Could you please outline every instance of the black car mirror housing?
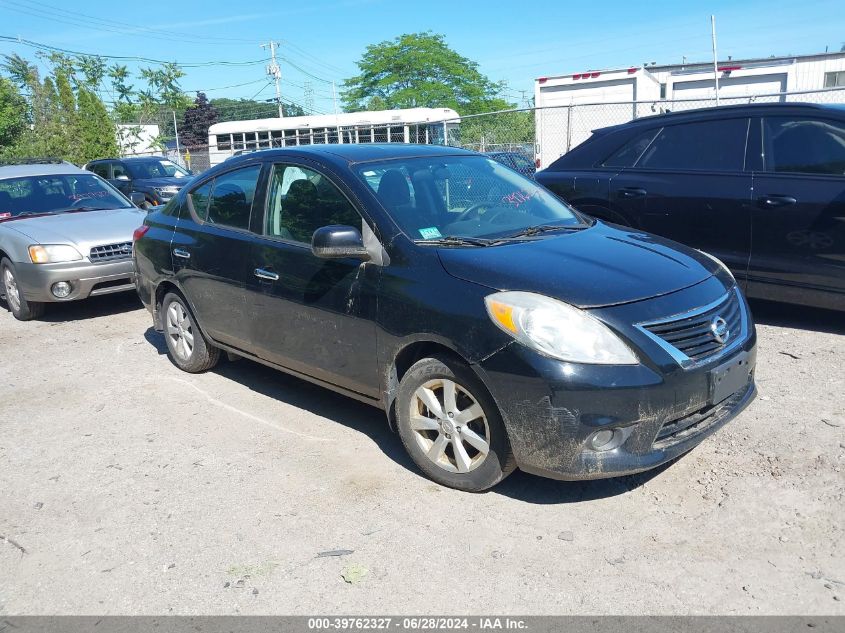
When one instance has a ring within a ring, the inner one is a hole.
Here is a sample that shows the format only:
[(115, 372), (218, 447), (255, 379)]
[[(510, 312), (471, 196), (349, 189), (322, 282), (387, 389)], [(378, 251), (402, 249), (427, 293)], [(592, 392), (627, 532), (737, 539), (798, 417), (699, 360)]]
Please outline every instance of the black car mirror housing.
[(315, 256), (325, 259), (357, 258), (366, 261), (370, 260), (370, 255), (364, 244), (362, 234), (356, 227), (339, 225), (331, 225), (318, 228), (312, 236), (311, 247), (312, 252)]

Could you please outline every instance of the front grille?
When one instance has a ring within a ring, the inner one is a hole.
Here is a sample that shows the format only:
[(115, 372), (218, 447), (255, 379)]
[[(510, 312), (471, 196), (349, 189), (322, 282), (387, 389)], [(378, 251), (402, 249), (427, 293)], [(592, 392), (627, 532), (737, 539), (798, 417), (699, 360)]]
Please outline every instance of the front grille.
[[(673, 354), (682, 361), (696, 363), (704, 360), (720, 352), (743, 336), (744, 332), (744, 318), (742, 312), (742, 302), (737, 290), (733, 290), (713, 304), (672, 318), (641, 324), (639, 327), (681, 354)], [(715, 324), (721, 317), (728, 332), (720, 340), (716, 333), (718, 329)]]
[(90, 261), (95, 262), (109, 261), (130, 258), (132, 251), (132, 241), (98, 246), (91, 248), (89, 255)]
[(750, 383), (722, 402), (714, 405), (710, 405), (695, 412), (676, 419), (667, 421), (660, 429), (653, 443), (653, 447), (657, 449), (664, 449), (681, 442), (707, 429), (725, 418), (747, 394), (752, 387)]

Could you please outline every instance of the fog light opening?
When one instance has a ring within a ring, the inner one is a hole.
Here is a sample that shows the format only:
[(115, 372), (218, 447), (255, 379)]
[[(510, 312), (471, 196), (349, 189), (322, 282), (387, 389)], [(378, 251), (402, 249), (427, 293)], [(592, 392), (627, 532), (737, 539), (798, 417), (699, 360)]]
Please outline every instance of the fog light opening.
[(52, 285), (51, 290), (52, 294), (57, 298), (61, 299), (66, 298), (70, 295), (72, 291), (72, 287), (69, 282), (61, 281), (62, 282), (57, 282)]
[(593, 433), (588, 439), (588, 443), (589, 448), (597, 452), (603, 452), (615, 449), (624, 441), (625, 434), (623, 429), (602, 429)]

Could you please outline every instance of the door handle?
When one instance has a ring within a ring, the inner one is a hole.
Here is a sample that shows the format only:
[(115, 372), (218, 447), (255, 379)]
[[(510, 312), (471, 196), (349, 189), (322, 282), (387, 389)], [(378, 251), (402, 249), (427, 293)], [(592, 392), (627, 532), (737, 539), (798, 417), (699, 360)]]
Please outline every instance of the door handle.
[(259, 268), (254, 270), (254, 275), (260, 279), (271, 281), (278, 281), (280, 275), (274, 272)]
[(779, 195), (766, 195), (758, 198), (759, 205), (764, 208), (774, 208), (793, 205), (797, 203), (797, 199), (791, 196)]
[(188, 251), (180, 248), (174, 248), (173, 251), (174, 256), (184, 259), (189, 259), (191, 255)]
[(646, 189), (630, 187), (632, 188), (623, 188), (618, 190), (617, 192), (620, 197), (627, 198), (632, 198), (645, 197), (647, 193)]

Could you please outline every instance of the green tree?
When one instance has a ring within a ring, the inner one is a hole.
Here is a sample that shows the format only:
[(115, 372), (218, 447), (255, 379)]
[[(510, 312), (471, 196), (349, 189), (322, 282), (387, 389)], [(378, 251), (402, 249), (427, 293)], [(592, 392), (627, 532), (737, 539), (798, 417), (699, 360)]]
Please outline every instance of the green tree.
[(503, 83), (491, 81), (478, 70), (478, 64), (462, 56), (448, 46), (443, 35), (426, 32), (402, 35), (392, 40), (368, 46), (357, 64), (361, 74), (344, 81), (342, 95), (344, 110), (351, 111), (419, 107), (451, 107), (463, 115), (515, 107), (496, 95), (503, 89)]
[(0, 77), (0, 154), (4, 154), (8, 149), (16, 144), (27, 129), (28, 111), (26, 100), (20, 93), (17, 87), (8, 79)]
[(79, 127), (78, 128), (78, 150), (77, 155), (80, 163), (100, 158), (104, 158), (117, 156), (119, 151), (116, 138), (116, 126), (101, 99), (87, 87), (83, 86), (79, 89), (77, 98)]

